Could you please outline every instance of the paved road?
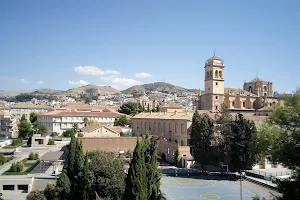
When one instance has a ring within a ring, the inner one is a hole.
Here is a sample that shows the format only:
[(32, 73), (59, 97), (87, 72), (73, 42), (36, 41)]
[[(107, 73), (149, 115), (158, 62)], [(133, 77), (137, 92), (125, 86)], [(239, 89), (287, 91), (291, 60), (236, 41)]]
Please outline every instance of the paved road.
[[(245, 180), (243, 181), (242, 182), (242, 186), (246, 188), (250, 191), (255, 193), (262, 197), (264, 197), (268, 200), (271, 200), (274, 195), (276, 196), (280, 196), (280, 192), (279, 194), (278, 192), (267, 188), (256, 184)], [(240, 184), (240, 181), (235, 181), (235, 184)]]

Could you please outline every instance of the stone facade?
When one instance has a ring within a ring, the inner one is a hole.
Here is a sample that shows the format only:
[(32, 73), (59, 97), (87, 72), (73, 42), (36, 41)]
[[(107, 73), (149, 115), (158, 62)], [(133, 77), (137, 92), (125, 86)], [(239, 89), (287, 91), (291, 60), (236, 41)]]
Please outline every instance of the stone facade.
[(263, 107), (269, 107), (275, 104), (281, 104), (282, 100), (278, 97), (274, 97), (273, 92), (273, 86), (272, 82), (265, 81), (257, 77), (251, 81), (244, 83), (243, 89), (235, 88), (225, 88), (224, 84), (225, 80), (224, 72), (225, 66), (223, 60), (215, 56), (213, 56), (206, 61), (205, 66), (205, 92), (199, 95), (198, 106), (198, 110), (209, 110), (213, 112), (219, 112), (222, 104), (224, 104), (228, 109), (233, 110), (239, 110), (243, 111), (246, 110), (255, 112), (254, 111)]

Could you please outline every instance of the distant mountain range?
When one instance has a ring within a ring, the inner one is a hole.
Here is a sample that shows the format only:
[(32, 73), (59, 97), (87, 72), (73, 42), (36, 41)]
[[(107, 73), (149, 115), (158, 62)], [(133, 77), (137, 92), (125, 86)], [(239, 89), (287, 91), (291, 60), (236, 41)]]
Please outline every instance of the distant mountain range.
[(149, 91), (156, 91), (164, 93), (173, 93), (192, 92), (197, 92), (200, 90), (196, 89), (189, 89), (163, 82), (154, 82), (156, 83), (152, 83), (140, 85), (136, 85), (129, 88), (120, 92), (126, 94), (143, 93)]
[[(42, 89), (30, 90), (16, 90), (8, 91), (0, 90), (0, 97), (9, 96), (15, 96), (21, 93), (28, 93), (44, 95), (75, 95), (82, 94), (107, 95), (120, 93), (120, 91), (110, 86), (99, 86), (90, 84), (88, 85), (76, 88), (69, 89), (65, 91), (61, 90), (57, 90), (46, 88)], [(140, 85), (136, 85), (129, 88), (125, 90), (121, 91), (121, 93), (128, 94), (142, 94), (145, 92), (152, 91), (156, 91), (164, 93), (172, 93), (193, 92), (197, 92), (200, 90), (196, 89), (188, 89), (178, 86), (163, 82), (154, 82), (156, 83), (152, 83)]]

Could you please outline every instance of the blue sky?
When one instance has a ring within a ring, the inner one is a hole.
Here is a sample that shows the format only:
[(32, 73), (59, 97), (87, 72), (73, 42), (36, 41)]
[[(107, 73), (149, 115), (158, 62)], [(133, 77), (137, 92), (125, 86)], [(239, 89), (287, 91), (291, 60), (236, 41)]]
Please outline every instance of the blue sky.
[(123, 89), (135, 84), (162, 81), (189, 88), (204, 88), (204, 62), (213, 55), (213, 49), (216, 49), (216, 55), (224, 59), (225, 65), (225, 86), (239, 88), (243, 86), (244, 81), (250, 81), (258, 75), (262, 79), (273, 82), (275, 91), (284, 92), (290, 92), (300, 85), (299, 75), (300, 71), (299, 60), (300, 50), (300, 22), (299, 1), (280, 1), (268, 0), (234, 1), (230, 0), (210, 1), (191, 0), (187, 1), (168, 0), (150, 1), (140, 0), (132, 1), (128, 0), (120, 1), (113, 0), (101, 1), (60, 1), (56, 0), (46, 1), (31, 0), (27, 1), (2, 1), (0, 7), (0, 79), (1, 83), (0, 88), (5, 90), (18, 89), (32, 89), (43, 88), (66, 89), (88, 83), (100, 85), (111, 85), (119, 89)]

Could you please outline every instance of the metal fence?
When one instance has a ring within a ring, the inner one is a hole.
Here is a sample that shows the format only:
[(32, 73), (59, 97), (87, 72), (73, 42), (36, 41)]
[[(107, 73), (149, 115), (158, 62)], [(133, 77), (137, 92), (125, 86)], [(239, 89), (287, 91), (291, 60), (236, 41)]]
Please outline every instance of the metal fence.
[(247, 170), (246, 172), (258, 175), (264, 177), (264, 179), (268, 180), (273, 177), (288, 175), (291, 175), (292, 173), (291, 171), (277, 172), (268, 172), (257, 170)]

